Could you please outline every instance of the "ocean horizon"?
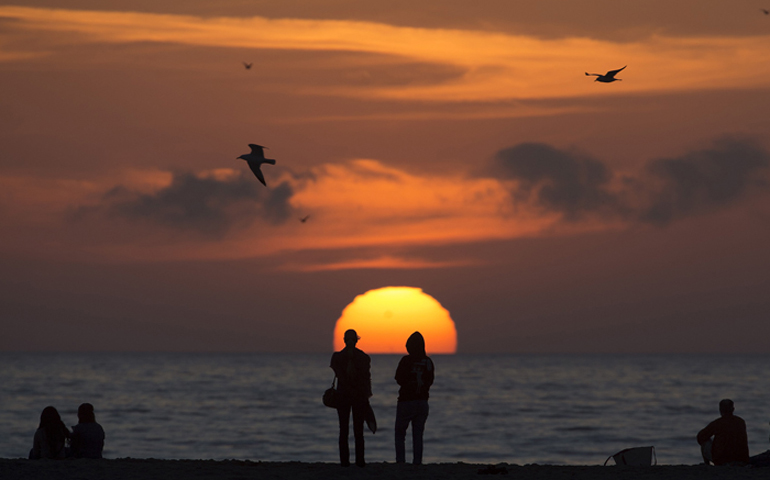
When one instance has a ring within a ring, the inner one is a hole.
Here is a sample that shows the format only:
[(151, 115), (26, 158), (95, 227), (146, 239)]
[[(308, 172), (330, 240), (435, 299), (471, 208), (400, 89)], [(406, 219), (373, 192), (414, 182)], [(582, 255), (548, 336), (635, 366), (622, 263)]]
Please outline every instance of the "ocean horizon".
[[(658, 464), (696, 464), (701, 462), (695, 434), (717, 416), (719, 399), (733, 398), (737, 414), (746, 420), (751, 456), (768, 450), (770, 383), (764, 374), (770, 355), (688, 354), (625, 355), (609, 354), (460, 354), (433, 356), (437, 377), (431, 390), (430, 413), (426, 427), (424, 463), (449, 462), (578, 465), (597, 465), (624, 448), (654, 445)], [(43, 407), (54, 405), (68, 426), (76, 425), (78, 404), (90, 401), (107, 436), (104, 453), (106, 458), (135, 458), (326, 462), (338, 462), (336, 412), (322, 405), (321, 396), (334, 377), (328, 365), (331, 353), (0, 353), (0, 423), (5, 430), (0, 438), (0, 458), (26, 458)], [(366, 431), (366, 457), (369, 462), (394, 462), (393, 431), (398, 387), (393, 378), (400, 355), (372, 355), (373, 406), (379, 425), (376, 435)], [(407, 434), (407, 460), (411, 455), (411, 436)]]

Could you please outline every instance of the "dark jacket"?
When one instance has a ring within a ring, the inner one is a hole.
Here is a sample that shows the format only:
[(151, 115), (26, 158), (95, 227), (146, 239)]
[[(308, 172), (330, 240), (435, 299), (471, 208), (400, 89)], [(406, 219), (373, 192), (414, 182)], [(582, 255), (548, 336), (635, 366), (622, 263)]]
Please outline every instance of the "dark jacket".
[(399, 392), (398, 401), (428, 400), (429, 396), (429, 389), (434, 380), (435, 370), (433, 363), (426, 353), (424, 339), (419, 332), (416, 332), (408, 338), (406, 345), (409, 355), (402, 357), (397, 368), (395, 378), (400, 387)]
[(49, 441), (49, 432), (44, 428), (38, 428), (34, 434), (33, 447), (29, 455), (29, 459), (58, 459), (65, 458), (65, 445), (66, 439), (70, 433), (62, 423), (62, 433), (55, 435), (53, 441)]
[(103, 428), (97, 422), (88, 422), (86, 423), (80, 423), (72, 427), (71, 442), (71, 452), (73, 457), (78, 458), (102, 458), (105, 435)]
[(354, 347), (347, 347), (339, 352), (333, 353), (331, 360), (330, 366), (334, 371), (338, 380), (337, 389), (344, 400), (351, 402), (355, 402), (367, 400), (372, 396), (370, 366), (371, 362), (370, 357), (361, 350)]
[(726, 414), (712, 422), (703, 429), (697, 435), (697, 440), (699, 444), (703, 444), (713, 436), (712, 453), (712, 459), (715, 465), (721, 465), (733, 462), (749, 463), (749, 453), (746, 426), (745, 421), (741, 418), (732, 414)]

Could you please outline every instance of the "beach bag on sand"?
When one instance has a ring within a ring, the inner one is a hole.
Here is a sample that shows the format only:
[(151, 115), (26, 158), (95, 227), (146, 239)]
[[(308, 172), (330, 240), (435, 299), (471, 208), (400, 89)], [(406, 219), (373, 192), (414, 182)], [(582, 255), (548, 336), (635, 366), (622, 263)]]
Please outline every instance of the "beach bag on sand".
[(340, 395), (335, 386), (336, 375), (332, 382), (331, 387), (324, 392), (322, 400), (324, 405), (331, 408), (337, 408), (340, 404)]
[(646, 447), (638, 447), (625, 449), (607, 458), (604, 464), (605, 466), (611, 457), (614, 459), (616, 465), (627, 466), (649, 466), (656, 465), (657, 463), (654, 446), (650, 446)]

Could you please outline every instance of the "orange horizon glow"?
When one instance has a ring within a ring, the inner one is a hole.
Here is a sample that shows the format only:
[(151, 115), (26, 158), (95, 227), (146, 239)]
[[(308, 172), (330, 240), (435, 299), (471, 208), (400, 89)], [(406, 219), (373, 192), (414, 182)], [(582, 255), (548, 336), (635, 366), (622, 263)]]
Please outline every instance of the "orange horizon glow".
[[(770, 72), (770, 51), (767, 47), (768, 35), (744, 37), (706, 36), (682, 38), (652, 34), (647, 38), (633, 42), (615, 42), (584, 37), (546, 39), (525, 35), (473, 30), (405, 27), (373, 22), (344, 20), (310, 20), (298, 18), (234, 17), (198, 17), (187, 15), (41, 8), (0, 6), (0, 17), (18, 22), (16, 28), (27, 31), (77, 34), (106, 43), (152, 42), (240, 49), (274, 49), (304, 51), (355, 52), (447, 66), (458, 70), (458, 76), (448, 81), (436, 81), (426, 85), (362, 86), (346, 85), (317, 87), (309, 83), (296, 91), (305, 94), (328, 94), (366, 98), (453, 102), (576, 97), (606, 94), (763, 87)], [(627, 63), (630, 67), (623, 73), (634, 82), (623, 82), (601, 90), (583, 75), (584, 71), (618, 68)], [(39, 56), (41, 52), (20, 51), (3, 53), (5, 60)], [(605, 59), (598, 66), (596, 58)]]
[(344, 348), (343, 333), (349, 329), (355, 329), (360, 338), (357, 347), (370, 354), (406, 354), (406, 339), (417, 330), (424, 336), (427, 354), (455, 354), (457, 347), (457, 334), (454, 322), (449, 313), (438, 301), (418, 288), (412, 287), (395, 287), (391, 286), (368, 291), (356, 297), (343, 311), (334, 328), (334, 349), (338, 351)]
[[(370, 159), (360, 159), (338, 164), (323, 164), (311, 169), (314, 181), (299, 181), (288, 176), (279, 177), (273, 183), (290, 182), (294, 191), (290, 204), (295, 211), (311, 214), (311, 221), (304, 225), (292, 218), (280, 226), (258, 222), (213, 239), (192, 234), (181, 236), (158, 225), (137, 224), (121, 218), (109, 218), (110, 230), (102, 218), (78, 220), (75, 234), (88, 230), (87, 241), (78, 240), (75, 250), (88, 257), (120, 262), (132, 261), (263, 258), (286, 252), (358, 248), (441, 245), (557, 234), (567, 229), (571, 232), (618, 228), (606, 222), (558, 225), (559, 215), (539, 211), (524, 203), (513, 203), (508, 190), (512, 187), (499, 180), (458, 175), (414, 173)], [(43, 221), (55, 214), (64, 215), (83, 206), (97, 208), (107, 192), (119, 187), (143, 194), (155, 193), (171, 184), (174, 172), (158, 169), (122, 169), (87, 180), (61, 179), (42, 181), (35, 177), (0, 177), (6, 197), (15, 201), (18, 222)], [(443, 260), (380, 253), (339, 259), (295, 259), (275, 266), (275, 270), (309, 272), (361, 269), (407, 269), (448, 268), (480, 264), (472, 257)], [(224, 179), (236, 177), (243, 173), (229, 167), (194, 171), (197, 177)], [(62, 235), (51, 241), (64, 241), (69, 237)], [(21, 249), (27, 243), (20, 237)]]

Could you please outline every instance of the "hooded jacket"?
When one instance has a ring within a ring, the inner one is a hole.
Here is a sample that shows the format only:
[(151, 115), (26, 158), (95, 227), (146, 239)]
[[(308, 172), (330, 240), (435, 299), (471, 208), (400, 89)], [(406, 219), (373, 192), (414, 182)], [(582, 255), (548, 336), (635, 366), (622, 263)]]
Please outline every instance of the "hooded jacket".
[(434, 365), (430, 358), (426, 355), (424, 338), (419, 332), (415, 332), (409, 338), (406, 343), (406, 347), (409, 355), (402, 357), (397, 368), (395, 377), (396, 381), (400, 386), (398, 400), (400, 402), (404, 401), (425, 400), (429, 399), (429, 389), (434, 380), (435, 370)]

